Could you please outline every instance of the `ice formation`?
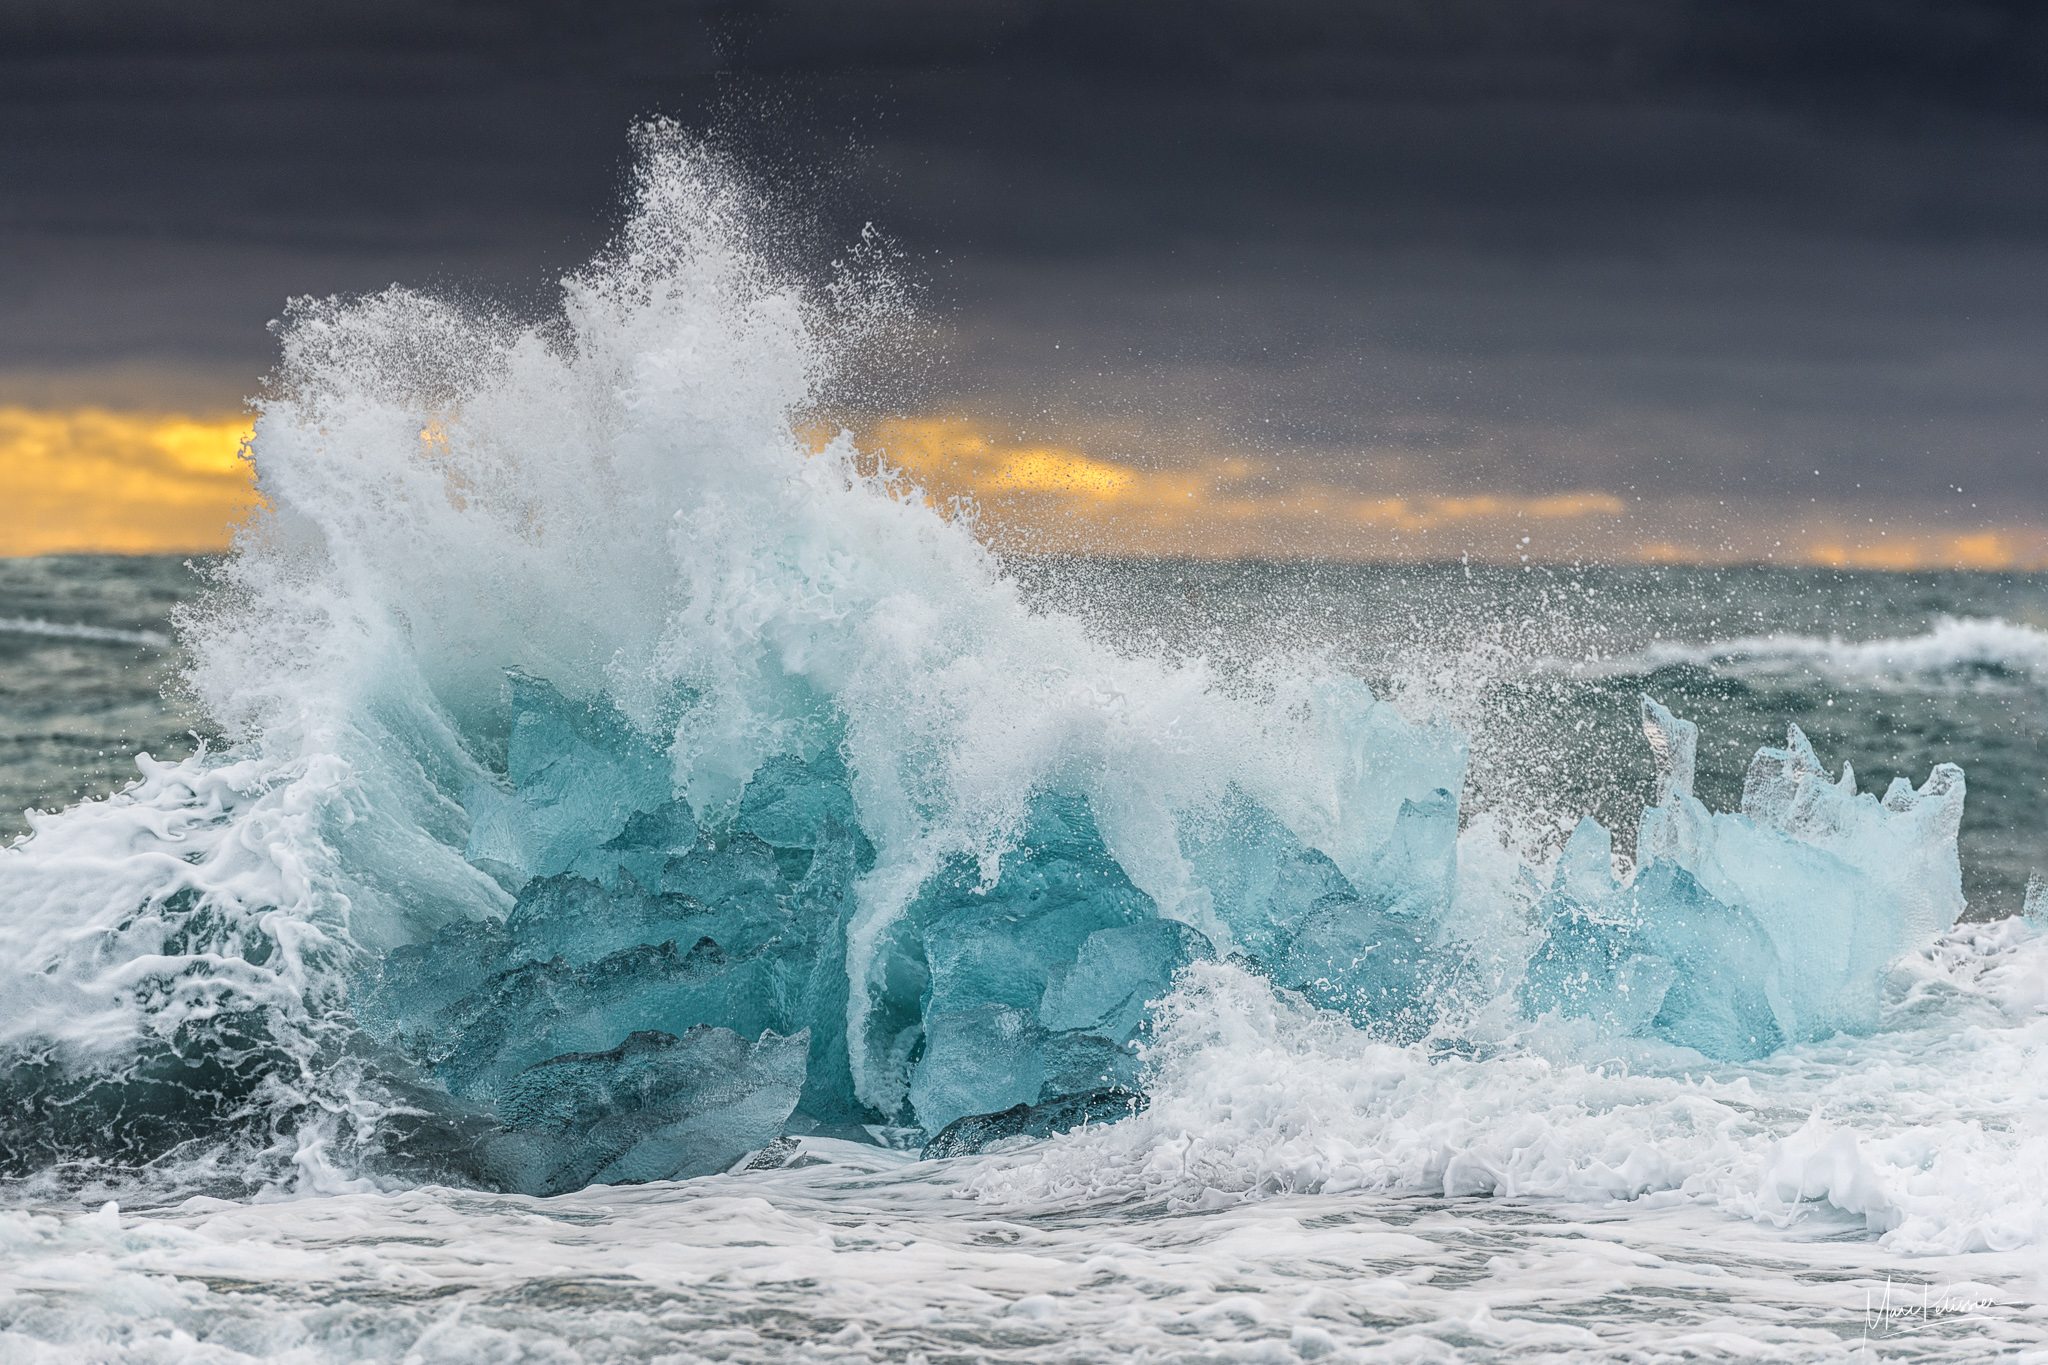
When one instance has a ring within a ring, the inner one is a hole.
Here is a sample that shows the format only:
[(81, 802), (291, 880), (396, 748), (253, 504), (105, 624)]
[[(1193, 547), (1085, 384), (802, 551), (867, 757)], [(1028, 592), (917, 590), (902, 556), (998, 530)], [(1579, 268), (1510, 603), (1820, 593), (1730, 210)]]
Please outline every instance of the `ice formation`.
[[(11, 1115), (0, 1175), (78, 1159), (191, 1164), (234, 1144), (233, 1171), (319, 1183), (421, 1172), (535, 1193), (715, 1171), (788, 1131), (930, 1139), (937, 1154), (1125, 1113), (1141, 1103), (1152, 1005), (1199, 963), (1233, 963), (1388, 1046), (1454, 1042), (1475, 993), (1732, 1058), (1872, 1024), (1883, 967), (1955, 920), (1959, 771), (1874, 799), (1827, 780), (1802, 737), (1758, 755), (1739, 814), (1711, 814), (1691, 795), (1693, 729), (1652, 705), (1645, 712), (1665, 773), (1629, 879), (1616, 879), (1605, 830), (1582, 825), (1533, 903), (1463, 878), (1464, 739), (1403, 717), (1354, 678), (1308, 662), (1224, 681), (1202, 663), (1131, 656), (1025, 599), (973, 536), (840, 437), (818, 452), (796, 434), (844, 349), (877, 323), (861, 262), (818, 291), (761, 255), (763, 208), (674, 129), (647, 130), (636, 211), (615, 248), (565, 283), (560, 317), (531, 326), (403, 292), (295, 308), (274, 393), (260, 404), (253, 452), (268, 507), (185, 630), (194, 690), (232, 741), (184, 765), (152, 765), (126, 794), (49, 818), (0, 860), (0, 1098)], [(1502, 944), (1534, 944), (1519, 983), (1497, 979)]]
[(1611, 834), (1594, 820), (1583, 821), (1569, 839), (1539, 911), (1546, 934), (1524, 982), (1524, 999), (1531, 1008), (1594, 1016), (1619, 1033), (1652, 1034), (1726, 1061), (1759, 1057), (1784, 1045), (1874, 1026), (1883, 974), (1897, 958), (1953, 925), (1964, 909), (1957, 846), (1966, 783), (1959, 767), (1941, 764), (1918, 790), (1897, 778), (1883, 798), (1859, 791), (1849, 764), (1831, 780), (1801, 730), (1792, 725), (1784, 749), (1760, 749), (1747, 772), (1739, 814), (1711, 813), (1692, 795), (1697, 729), (1645, 697), (1642, 722), (1659, 764), (1658, 801), (1643, 813), (1637, 840), (1638, 870), (1625, 885), (1613, 876)]

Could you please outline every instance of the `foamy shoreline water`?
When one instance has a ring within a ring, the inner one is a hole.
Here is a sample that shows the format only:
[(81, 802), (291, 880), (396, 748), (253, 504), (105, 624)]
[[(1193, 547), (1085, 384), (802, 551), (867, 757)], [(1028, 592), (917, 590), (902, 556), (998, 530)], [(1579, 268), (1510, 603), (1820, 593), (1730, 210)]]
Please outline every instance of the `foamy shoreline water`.
[(848, 1165), (589, 1191), (544, 1201), (434, 1189), (235, 1206), (206, 1200), (151, 1214), (0, 1215), (0, 1242), (11, 1253), (0, 1273), (0, 1345), (22, 1362), (106, 1359), (165, 1361), (776, 1360), (1717, 1360), (2039, 1360), (2048, 1328), (2038, 1258), (2013, 1253), (1903, 1258), (1859, 1235), (1843, 1217), (1814, 1216), (1792, 1232), (1743, 1225), (1680, 1203), (1590, 1206), (1548, 1201), (1302, 1195), (1179, 1214), (1133, 1203), (989, 1213), (947, 1196), (962, 1173), (881, 1164), (863, 1152)]

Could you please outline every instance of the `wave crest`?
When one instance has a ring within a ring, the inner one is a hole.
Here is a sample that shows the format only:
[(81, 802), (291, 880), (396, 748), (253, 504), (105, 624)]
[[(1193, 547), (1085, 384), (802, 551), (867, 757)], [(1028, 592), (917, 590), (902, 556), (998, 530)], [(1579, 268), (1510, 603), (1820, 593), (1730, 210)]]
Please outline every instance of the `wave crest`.
[(1833, 636), (1782, 634), (1736, 637), (1699, 644), (1660, 642), (1637, 652), (1604, 659), (1551, 662), (1551, 669), (1592, 676), (1640, 676), (1675, 667), (1699, 667), (1739, 677), (1802, 673), (1865, 686), (1923, 685), (1929, 681), (2012, 678), (2029, 681), (2048, 680), (2048, 630), (1998, 617), (1940, 617), (1923, 634), (1862, 640)]

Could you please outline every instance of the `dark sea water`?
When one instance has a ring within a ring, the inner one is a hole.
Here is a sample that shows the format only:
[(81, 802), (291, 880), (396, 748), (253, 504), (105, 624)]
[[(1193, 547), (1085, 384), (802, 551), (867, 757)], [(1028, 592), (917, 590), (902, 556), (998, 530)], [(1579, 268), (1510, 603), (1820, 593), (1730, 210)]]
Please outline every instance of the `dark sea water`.
[(24, 808), (59, 809), (85, 797), (103, 795), (134, 779), (136, 752), (180, 758), (193, 750), (200, 717), (166, 694), (177, 662), (170, 613), (199, 586), (186, 559), (161, 557), (66, 556), (0, 560), (0, 813), (8, 836), (22, 831)]

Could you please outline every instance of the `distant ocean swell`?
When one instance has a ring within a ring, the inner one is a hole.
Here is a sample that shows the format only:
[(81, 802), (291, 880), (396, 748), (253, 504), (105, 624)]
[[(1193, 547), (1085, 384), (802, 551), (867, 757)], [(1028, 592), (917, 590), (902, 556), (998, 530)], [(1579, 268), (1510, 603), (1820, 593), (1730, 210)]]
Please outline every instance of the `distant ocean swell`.
[(1994, 617), (1972, 618), (1944, 617), (1924, 633), (1896, 638), (1858, 639), (1790, 634), (1745, 636), (1699, 644), (1672, 642), (1609, 658), (1549, 661), (1550, 669), (1592, 676), (1626, 676), (1685, 666), (1708, 668), (1737, 675), (1802, 672), (1841, 682), (1881, 688), (1893, 684), (2004, 678), (2031, 683), (2048, 681), (2048, 629)]
[(166, 648), (170, 642), (164, 635), (153, 631), (97, 626), (85, 623), (54, 621), (37, 618), (9, 616), (0, 618), (0, 634), (13, 634), (47, 639), (70, 640), (131, 645), (154, 649)]

